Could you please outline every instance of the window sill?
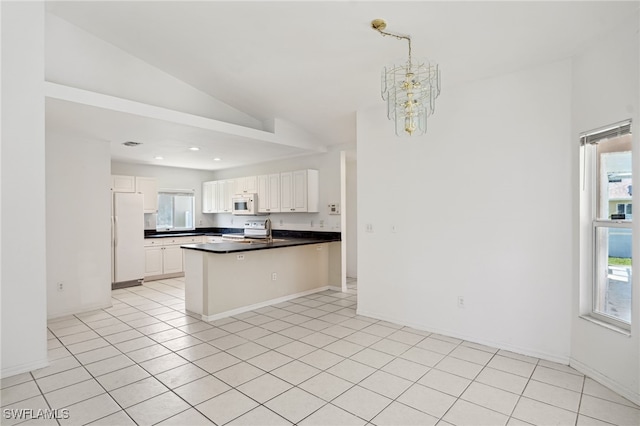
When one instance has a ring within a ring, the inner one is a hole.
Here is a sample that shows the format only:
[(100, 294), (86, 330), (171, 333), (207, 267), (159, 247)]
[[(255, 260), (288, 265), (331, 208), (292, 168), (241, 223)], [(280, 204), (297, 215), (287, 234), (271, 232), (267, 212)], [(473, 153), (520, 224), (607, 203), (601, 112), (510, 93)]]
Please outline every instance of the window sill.
[(580, 318), (587, 321), (603, 327), (608, 329), (612, 331), (623, 335), (627, 337), (631, 337), (630, 331), (614, 325), (598, 319), (587, 315), (581, 315)]

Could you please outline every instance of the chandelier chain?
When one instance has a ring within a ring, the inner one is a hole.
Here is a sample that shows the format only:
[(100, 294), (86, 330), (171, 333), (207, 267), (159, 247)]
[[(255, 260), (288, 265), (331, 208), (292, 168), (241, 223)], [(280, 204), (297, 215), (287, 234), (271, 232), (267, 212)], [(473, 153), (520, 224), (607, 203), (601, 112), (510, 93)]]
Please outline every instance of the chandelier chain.
[(401, 35), (387, 32), (380, 29), (375, 29), (383, 36), (390, 36), (395, 38), (399, 40), (403, 39), (408, 41), (408, 60), (409, 64), (411, 64), (412, 52), (411, 40), (410, 36), (406, 35)]

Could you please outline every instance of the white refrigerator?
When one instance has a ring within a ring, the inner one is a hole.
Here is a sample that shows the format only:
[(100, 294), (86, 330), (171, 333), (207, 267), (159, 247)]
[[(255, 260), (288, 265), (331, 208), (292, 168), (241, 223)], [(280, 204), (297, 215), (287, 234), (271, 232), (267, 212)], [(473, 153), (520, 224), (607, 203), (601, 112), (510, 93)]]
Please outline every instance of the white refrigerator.
[(138, 193), (113, 193), (112, 227), (112, 244), (113, 248), (112, 263), (112, 288), (122, 288), (141, 284), (144, 277), (144, 224), (143, 195)]

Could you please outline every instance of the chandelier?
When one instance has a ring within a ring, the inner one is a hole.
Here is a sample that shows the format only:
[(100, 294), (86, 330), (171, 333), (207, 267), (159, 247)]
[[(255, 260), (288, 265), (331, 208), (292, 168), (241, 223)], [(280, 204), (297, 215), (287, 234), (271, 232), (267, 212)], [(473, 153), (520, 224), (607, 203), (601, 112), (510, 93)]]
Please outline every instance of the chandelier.
[(395, 120), (395, 135), (402, 136), (422, 135), (426, 133), (427, 125), (427, 118), (435, 112), (435, 99), (440, 95), (440, 71), (438, 65), (427, 60), (420, 59), (416, 60), (412, 59), (411, 40), (409, 36), (401, 35), (385, 32), (386, 22), (381, 19), (376, 19), (371, 22), (371, 27), (384, 36), (391, 36), (400, 40), (408, 40), (408, 60), (404, 63), (385, 66), (382, 71), (381, 92), (382, 97), (387, 103), (387, 115), (389, 120)]

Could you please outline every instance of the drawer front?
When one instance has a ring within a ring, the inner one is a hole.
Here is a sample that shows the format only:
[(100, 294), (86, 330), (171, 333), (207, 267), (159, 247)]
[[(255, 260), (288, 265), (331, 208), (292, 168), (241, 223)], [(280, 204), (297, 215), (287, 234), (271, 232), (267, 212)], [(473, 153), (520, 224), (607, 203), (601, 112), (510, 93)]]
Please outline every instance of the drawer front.
[(144, 245), (145, 247), (154, 246), (159, 246), (163, 245), (163, 243), (161, 238), (152, 238), (150, 239), (144, 239)]
[(164, 238), (164, 245), (179, 245), (183, 244), (202, 243), (202, 236), (190, 236), (186, 237), (170, 237)]

